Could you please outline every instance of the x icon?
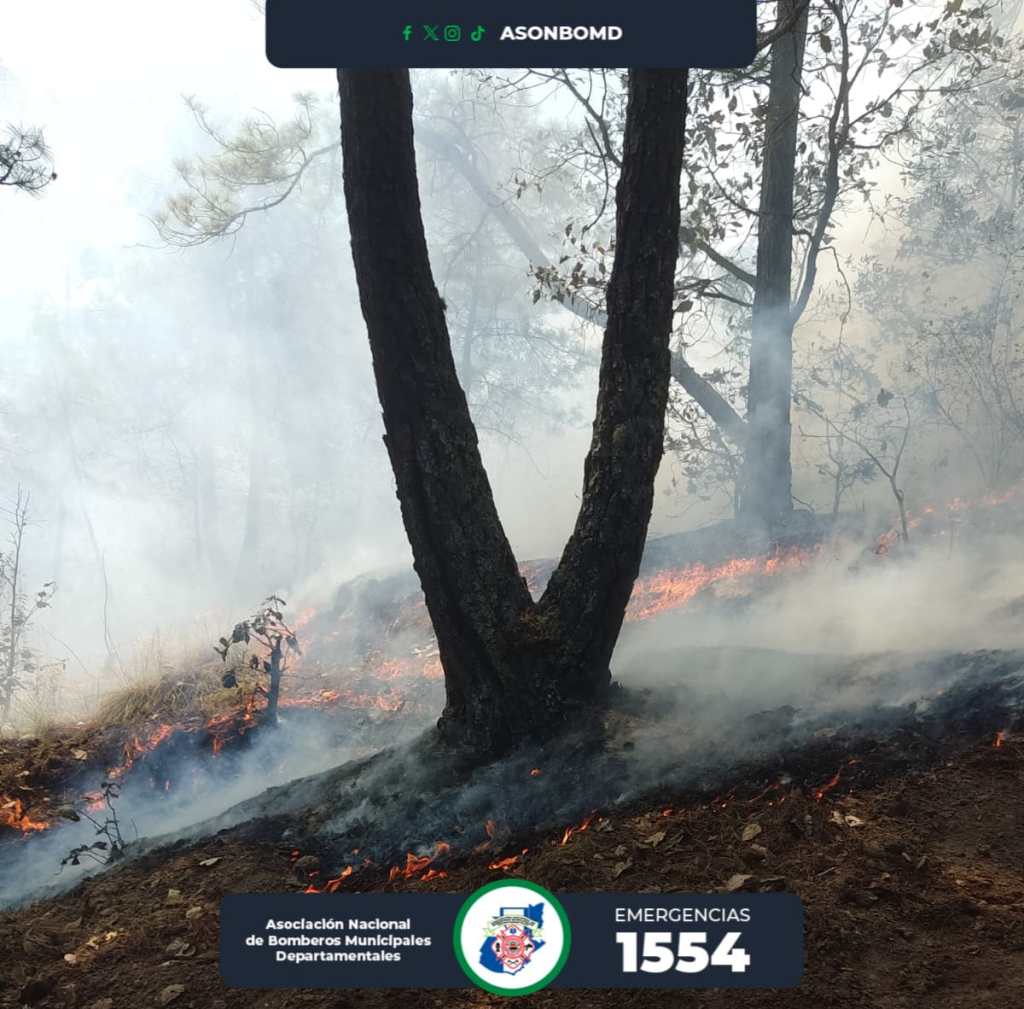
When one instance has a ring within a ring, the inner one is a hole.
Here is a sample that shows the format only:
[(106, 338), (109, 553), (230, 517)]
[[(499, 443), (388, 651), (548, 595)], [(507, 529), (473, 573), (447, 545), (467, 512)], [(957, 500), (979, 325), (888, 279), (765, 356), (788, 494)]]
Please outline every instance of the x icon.
[(423, 25), (424, 36), (424, 40), (435, 41), (439, 41), (438, 33), (439, 25)]

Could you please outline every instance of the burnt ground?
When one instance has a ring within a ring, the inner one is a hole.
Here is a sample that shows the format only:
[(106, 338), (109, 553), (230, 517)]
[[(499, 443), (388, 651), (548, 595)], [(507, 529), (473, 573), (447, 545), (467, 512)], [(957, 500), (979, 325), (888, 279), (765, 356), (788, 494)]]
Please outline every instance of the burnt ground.
[[(898, 744), (849, 752), (837, 784), (822, 795), (833, 774), (822, 773), (815, 788), (804, 783), (740, 788), (712, 799), (665, 795), (594, 820), (562, 845), (562, 832), (502, 839), (502, 848), (463, 855), (446, 866), (444, 878), (388, 880), (386, 868), (363, 868), (344, 881), (335, 898), (343, 903), (345, 891), (440, 890), (467, 893), (502, 873), (488, 866), (500, 857), (529, 848), (512, 871), (557, 891), (594, 890), (677, 892), (719, 890), (735, 875), (747, 876), (747, 889), (788, 889), (800, 896), (806, 909), (806, 973), (798, 990), (591, 991), (547, 990), (526, 999), (539, 1007), (693, 1006), (698, 1007), (941, 1007), (973, 1009), (1024, 1004), (1024, 736), (1012, 733), (996, 748), (993, 733), (954, 736), (898, 759)], [(396, 1007), (410, 1003), (410, 993), (397, 991), (287, 990), (251, 991), (223, 988), (217, 967), (217, 906), (224, 893), (303, 889), (306, 883), (296, 879), (294, 851), (285, 844), (247, 840), (235, 829), (191, 846), (160, 850), (89, 880), (59, 898), (0, 915), (0, 1005), (108, 1009), (172, 1005), (179, 1009), (274, 1009), (278, 1007)], [(431, 1007), (498, 1006), (502, 998), (469, 990), (415, 992), (415, 1004)]]
[(24, 812), (39, 820), (53, 820), (53, 809), (69, 798), (77, 797), (76, 785), (97, 768), (116, 763), (123, 744), (123, 733), (90, 725), (62, 729), (42, 738), (0, 739), (0, 803), (18, 800)]

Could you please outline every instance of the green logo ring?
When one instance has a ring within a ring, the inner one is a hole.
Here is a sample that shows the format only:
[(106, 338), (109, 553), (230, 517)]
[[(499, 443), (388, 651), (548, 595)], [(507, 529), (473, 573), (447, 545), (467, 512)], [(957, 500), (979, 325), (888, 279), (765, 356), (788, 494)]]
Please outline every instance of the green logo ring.
[[(464, 901), (456, 917), (453, 929), (453, 947), (459, 966), (473, 984), (491, 993), (504, 996), (518, 996), (531, 994), (542, 989), (552, 982), (563, 969), (571, 949), (572, 934), (569, 919), (561, 903), (550, 891), (530, 881), (517, 879), (508, 879), (492, 882), (478, 889)], [(510, 989), (491, 984), (478, 975), (470, 965), (463, 952), (461, 941), (461, 927), (470, 908), (480, 897), (496, 890), (511, 887), (523, 888), (533, 891), (545, 899), (555, 911), (561, 923), (563, 931), (563, 946), (556, 964), (546, 975), (533, 984), (520, 988)]]

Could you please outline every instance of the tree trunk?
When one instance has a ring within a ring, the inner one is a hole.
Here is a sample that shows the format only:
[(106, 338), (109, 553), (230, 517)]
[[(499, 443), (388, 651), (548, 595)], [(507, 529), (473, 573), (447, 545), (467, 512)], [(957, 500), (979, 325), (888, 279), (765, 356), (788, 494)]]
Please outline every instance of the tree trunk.
[(499, 520), (464, 393), (456, 375), (444, 310), (431, 273), (418, 198), (412, 124), (412, 95), (407, 71), (340, 71), (339, 80), (345, 191), (355, 267), (398, 498), (445, 671), (446, 705), (438, 725), (445, 741), (491, 754), (523, 738), (556, 730), (578, 707), (600, 695), (610, 681), (609, 661), (639, 566), (652, 504), (654, 478), (660, 461), (668, 383), (673, 281), (677, 251), (686, 72), (632, 71), (623, 168), (618, 190), (617, 251), (608, 294), (609, 308), (592, 445), (586, 461), (581, 509), (572, 537), (541, 601), (534, 604)]
[[(771, 525), (792, 511), (791, 423), (792, 349), (793, 322), (791, 304), (794, 185), (802, 68), (807, 29), (807, 6), (791, 30), (772, 43), (759, 216), (756, 281), (753, 303), (745, 460), (741, 492), (741, 512)], [(800, 0), (779, 0), (777, 18), (780, 25), (791, 19)]]
[[(429, 146), (448, 161), (463, 177), (506, 234), (525, 256), (532, 267), (557, 272), (555, 265), (547, 256), (520, 215), (485, 176), (472, 152), (425, 123), (421, 123), (416, 131), (420, 142)], [(740, 446), (745, 443), (746, 424), (725, 397), (706, 379), (687, 363), (682, 353), (676, 350), (672, 355), (671, 376), (716, 423), (726, 438)], [(548, 293), (560, 304), (580, 319), (602, 327), (607, 325), (607, 315), (585, 300), (575, 298), (569, 290), (556, 284), (548, 284)]]

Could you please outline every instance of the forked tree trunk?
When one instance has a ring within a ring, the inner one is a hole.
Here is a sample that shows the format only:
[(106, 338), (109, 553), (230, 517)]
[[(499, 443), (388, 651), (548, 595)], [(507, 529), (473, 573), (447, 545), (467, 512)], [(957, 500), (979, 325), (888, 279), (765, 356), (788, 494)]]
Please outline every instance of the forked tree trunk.
[[(755, 295), (753, 301), (746, 440), (740, 498), (741, 512), (771, 525), (792, 511), (791, 420), (793, 322), (791, 304), (794, 185), (802, 70), (807, 29), (807, 5), (791, 31), (781, 36), (772, 44), (759, 217)], [(780, 25), (791, 19), (802, 0), (779, 0), (777, 18)]]
[(654, 480), (660, 460), (669, 375), (669, 341), (679, 222), (679, 179), (683, 147), (686, 77), (684, 71), (632, 71), (618, 202), (615, 263), (608, 289), (608, 314), (592, 443), (585, 466), (582, 502), (576, 526), (542, 600), (534, 604), (498, 517), (464, 392), (457, 379), (443, 306), (432, 278), (419, 203), (413, 142), (411, 87), (407, 70), (368, 71), (338, 71), (346, 200), (355, 267), (398, 498), (445, 671), (446, 705), (438, 726), (445, 741), (494, 753), (522, 738), (554, 731), (579, 707), (603, 693), (610, 681), (609, 662), (639, 566), (652, 505)]

